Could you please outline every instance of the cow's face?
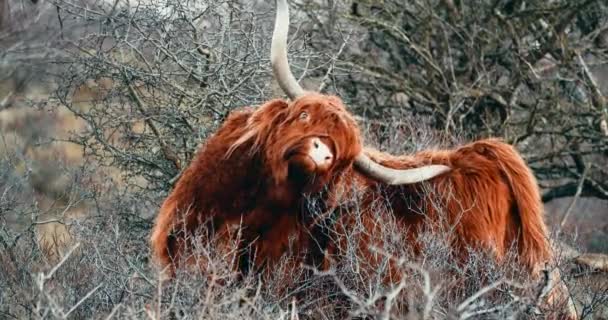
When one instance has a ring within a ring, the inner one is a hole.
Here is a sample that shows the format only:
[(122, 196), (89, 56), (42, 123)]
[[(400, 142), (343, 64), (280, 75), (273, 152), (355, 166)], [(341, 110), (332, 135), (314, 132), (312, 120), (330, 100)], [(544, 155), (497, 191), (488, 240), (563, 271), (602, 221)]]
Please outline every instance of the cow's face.
[(355, 121), (345, 109), (339, 98), (316, 94), (309, 94), (295, 100), (287, 107), (280, 123), (271, 134), (268, 141), (269, 150), (278, 150), (278, 154), (268, 154), (267, 158), (275, 164), (278, 181), (285, 178), (294, 181), (302, 181), (313, 182), (318, 186), (324, 185), (332, 176), (353, 163), (355, 156), (361, 152), (361, 144), (359, 131)]
[(287, 182), (306, 186), (309, 191), (317, 191), (331, 179), (353, 163), (355, 157), (360, 153), (362, 148), (360, 138), (359, 130), (355, 121), (345, 108), (339, 98), (335, 97), (311, 93), (303, 96), (290, 103), (279, 100), (272, 101), (264, 105), (254, 112), (248, 124), (251, 128), (248, 134), (237, 141), (237, 145), (249, 140), (253, 140), (253, 146), (263, 157), (263, 162), (274, 182), (280, 184)]

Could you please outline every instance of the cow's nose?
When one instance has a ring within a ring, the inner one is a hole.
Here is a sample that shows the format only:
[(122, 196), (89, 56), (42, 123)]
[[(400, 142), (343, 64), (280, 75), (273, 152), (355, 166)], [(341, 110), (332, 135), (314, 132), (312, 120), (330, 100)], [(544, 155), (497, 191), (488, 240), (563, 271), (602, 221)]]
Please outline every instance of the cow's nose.
[(319, 167), (328, 166), (332, 163), (333, 159), (333, 155), (331, 150), (320, 138), (314, 138), (310, 141), (311, 145), (309, 150), (309, 154), (310, 158), (314, 161), (318, 168)]

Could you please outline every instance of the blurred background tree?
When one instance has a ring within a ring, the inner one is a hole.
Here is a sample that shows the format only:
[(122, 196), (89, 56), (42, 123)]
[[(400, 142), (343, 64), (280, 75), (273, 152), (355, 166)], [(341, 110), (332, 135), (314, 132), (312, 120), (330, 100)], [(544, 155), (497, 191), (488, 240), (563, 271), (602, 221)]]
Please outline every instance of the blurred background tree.
[[(297, 73), (314, 89), (322, 83), (326, 91), (340, 95), (363, 121), (375, 121), (378, 130), (397, 121), (419, 121), (446, 137), (455, 137), (459, 141), (488, 136), (503, 137), (523, 152), (545, 190), (544, 201), (574, 195), (582, 182), (581, 195), (607, 199), (608, 112), (605, 98), (606, 56), (608, 7), (601, 1), (415, 1), (302, 1), (291, 4), (296, 11), (290, 55)], [(58, 21), (76, 21), (87, 26), (87, 31), (62, 42), (65, 47), (57, 99), (90, 125), (88, 132), (79, 140), (88, 154), (106, 164), (121, 167), (128, 176), (144, 178), (146, 189), (167, 190), (196, 148), (232, 108), (258, 104), (278, 93), (272, 90), (267, 53), (273, 17), (273, 3), (228, 1), (199, 2), (145, 1), (127, 8), (121, 1), (81, 7), (70, 1), (54, 1)], [(100, 93), (83, 111), (71, 100), (74, 89), (86, 82), (104, 80), (105, 84), (94, 83)], [(385, 137), (380, 142), (396, 143)]]

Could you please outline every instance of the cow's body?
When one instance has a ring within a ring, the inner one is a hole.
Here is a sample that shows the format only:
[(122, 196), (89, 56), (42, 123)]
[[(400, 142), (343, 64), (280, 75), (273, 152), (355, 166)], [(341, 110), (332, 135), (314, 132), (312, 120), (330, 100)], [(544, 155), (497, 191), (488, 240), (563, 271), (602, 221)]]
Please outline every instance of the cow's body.
[[(247, 132), (253, 116), (266, 123), (262, 127), (278, 131), (272, 126), (276, 113), (284, 111), (288, 103), (275, 101), (260, 108), (233, 112), (216, 134), (207, 141), (178, 182), (174, 190), (162, 206), (152, 238), (153, 252), (163, 266), (175, 265), (192, 246), (183, 240), (198, 230), (227, 232), (233, 226), (241, 226), (241, 250), (253, 244), (256, 265), (277, 261), (286, 251), (312, 254), (310, 261), (320, 261), (319, 254), (330, 246), (327, 241), (321, 241), (314, 236), (323, 237), (315, 227), (315, 217), (334, 210), (339, 211), (341, 224), (348, 223), (349, 216), (355, 215), (340, 205), (355, 192), (363, 196), (357, 209), (364, 214), (372, 214), (378, 200), (385, 202), (402, 226), (406, 227), (411, 244), (416, 245), (416, 234), (428, 225), (435, 225), (439, 220), (454, 226), (453, 242), (456, 249), (465, 252), (471, 247), (489, 249), (500, 259), (510, 247), (516, 247), (523, 265), (532, 271), (549, 259), (550, 255), (539, 192), (533, 176), (522, 159), (511, 146), (494, 139), (481, 140), (453, 150), (424, 151), (411, 156), (394, 156), (369, 149), (364, 152), (377, 162), (391, 168), (412, 168), (432, 164), (442, 164), (451, 167), (451, 171), (422, 183), (406, 185), (385, 185), (355, 171), (351, 157), (360, 151), (359, 130), (341, 106), (329, 111), (313, 107), (308, 112), (319, 119), (322, 130), (319, 135), (329, 134), (324, 112), (336, 112), (339, 134), (331, 138), (334, 149), (340, 149), (339, 160), (328, 171), (310, 178), (289, 173), (285, 165), (274, 163), (284, 161), (280, 151), (267, 148), (282, 148), (290, 143), (279, 141), (290, 137), (288, 133), (270, 134), (258, 142), (255, 138), (237, 143)], [(323, 103), (324, 96), (312, 95), (299, 102), (304, 109), (311, 103)], [(249, 257), (245, 255), (239, 261), (241, 272), (249, 269)]]
[[(360, 250), (371, 256), (369, 247), (378, 245), (383, 237), (378, 219), (380, 211), (393, 215), (397, 228), (403, 232), (408, 243), (416, 252), (419, 243), (418, 235), (425, 231), (451, 232), (447, 236), (453, 248), (461, 258), (466, 259), (470, 249), (482, 250), (493, 255), (500, 262), (511, 249), (516, 250), (520, 263), (535, 275), (551, 259), (551, 253), (539, 191), (535, 178), (521, 157), (513, 147), (496, 139), (484, 139), (450, 150), (426, 150), (413, 155), (395, 156), (369, 149), (364, 151), (374, 160), (388, 167), (397, 168), (408, 168), (431, 164), (443, 164), (452, 167), (451, 171), (422, 183), (398, 186), (381, 184), (351, 171), (359, 202), (342, 214), (339, 226), (347, 233), (352, 223), (362, 223), (368, 231), (361, 239)], [(345, 244), (333, 244), (344, 249)]]

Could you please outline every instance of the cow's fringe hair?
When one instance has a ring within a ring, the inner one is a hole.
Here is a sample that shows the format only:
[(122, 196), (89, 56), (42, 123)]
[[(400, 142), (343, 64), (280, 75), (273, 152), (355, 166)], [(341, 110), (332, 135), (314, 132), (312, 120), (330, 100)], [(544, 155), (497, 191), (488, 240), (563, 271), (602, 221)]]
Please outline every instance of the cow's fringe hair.
[[(284, 100), (274, 99), (264, 104), (254, 111), (251, 116), (247, 119), (247, 123), (241, 137), (232, 143), (225, 154), (225, 158), (229, 158), (234, 152), (238, 148), (246, 144), (247, 142), (252, 141), (248, 151), (250, 155), (257, 153), (261, 148), (265, 139), (275, 123), (278, 113), (284, 112), (288, 104)], [(273, 119), (267, 119), (268, 115), (274, 117)]]

